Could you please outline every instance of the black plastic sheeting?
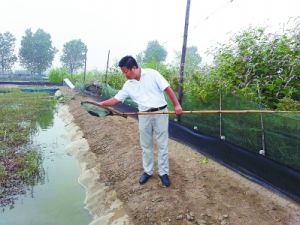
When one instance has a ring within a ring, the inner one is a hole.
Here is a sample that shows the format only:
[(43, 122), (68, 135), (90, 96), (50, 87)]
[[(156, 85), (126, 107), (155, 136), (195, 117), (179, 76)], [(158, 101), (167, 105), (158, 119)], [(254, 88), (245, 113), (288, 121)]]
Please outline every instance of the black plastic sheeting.
[[(251, 152), (245, 149), (243, 149), (228, 142), (217, 138), (199, 134), (190, 129), (170, 120), (169, 127), (169, 134), (172, 139), (174, 139), (191, 147), (202, 154), (233, 170), (243, 176), (279, 194), (282, 194), (300, 203), (300, 171), (295, 170), (263, 156), (259, 154)], [(127, 112), (137, 111), (137, 109), (124, 104), (120, 104), (115, 107), (118, 111)]]
[(189, 129), (174, 122), (170, 121), (169, 131), (171, 137), (192, 147), (201, 153), (212, 158), (218, 162), (235, 171), (253, 181), (262, 185), (263, 186), (285, 195), (298, 202), (300, 202), (300, 172), (285, 166), (258, 154), (246, 150), (222, 140), (216, 138), (198, 134)]

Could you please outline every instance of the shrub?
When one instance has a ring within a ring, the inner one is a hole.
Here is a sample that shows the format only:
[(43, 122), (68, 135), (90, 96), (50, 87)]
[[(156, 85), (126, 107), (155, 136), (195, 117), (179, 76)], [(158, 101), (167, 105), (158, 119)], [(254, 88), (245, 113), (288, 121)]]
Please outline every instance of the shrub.
[(52, 69), (49, 73), (49, 75), (48, 80), (53, 83), (62, 83), (64, 78), (66, 78), (68, 76), (68, 72), (65, 69), (61, 68), (55, 68), (57, 69)]
[(284, 110), (282, 111), (286, 110), (295, 111), (300, 110), (300, 102), (298, 102), (290, 98), (286, 97), (281, 99), (280, 99), (278, 104), (277, 102), (277, 110)]
[(115, 72), (108, 74), (107, 79), (107, 83), (111, 86), (118, 90), (120, 90), (125, 82), (126, 80), (126, 79), (123, 75), (118, 72)]

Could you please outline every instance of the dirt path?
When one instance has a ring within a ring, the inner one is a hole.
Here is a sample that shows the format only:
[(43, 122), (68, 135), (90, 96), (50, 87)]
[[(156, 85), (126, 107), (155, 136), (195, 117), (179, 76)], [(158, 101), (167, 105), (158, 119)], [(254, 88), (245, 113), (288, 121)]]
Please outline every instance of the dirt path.
[(185, 225), (191, 224), (206, 225), (211, 224), (256, 225), (300, 225), (300, 205), (279, 196), (255, 184), (211, 160), (206, 163), (203, 156), (183, 144), (170, 140), (169, 156), (170, 160), (170, 176), (172, 184), (170, 188), (163, 188), (160, 183), (156, 168), (154, 176), (143, 186), (139, 185), (138, 178), (143, 173), (141, 162), (141, 150), (139, 144), (138, 125), (136, 120), (132, 118), (113, 117), (99, 118), (91, 116), (80, 107), (80, 101), (85, 98), (78, 96), (68, 103), (69, 109), (74, 118), (75, 123), (80, 127), (89, 144), (91, 150), (96, 156), (100, 166), (98, 173), (100, 181), (105, 184), (107, 188), (115, 191), (118, 197), (124, 204), (125, 209), (132, 223), (138, 225), (160, 225), (164, 224)]

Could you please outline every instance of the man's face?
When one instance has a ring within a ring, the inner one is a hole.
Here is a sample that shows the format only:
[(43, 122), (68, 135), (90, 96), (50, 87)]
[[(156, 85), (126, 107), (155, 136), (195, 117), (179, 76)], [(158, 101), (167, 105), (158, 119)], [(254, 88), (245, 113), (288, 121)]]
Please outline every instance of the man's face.
[(135, 67), (131, 69), (129, 69), (126, 67), (121, 67), (122, 74), (123, 73), (126, 77), (128, 79), (134, 79), (136, 77), (136, 73), (135, 72), (136, 68)]

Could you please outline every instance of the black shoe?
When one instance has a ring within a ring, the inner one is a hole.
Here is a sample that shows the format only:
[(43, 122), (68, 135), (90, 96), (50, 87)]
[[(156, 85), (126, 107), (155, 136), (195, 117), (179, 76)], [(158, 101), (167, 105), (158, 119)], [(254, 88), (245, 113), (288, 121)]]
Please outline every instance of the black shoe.
[(140, 176), (139, 182), (141, 185), (145, 184), (151, 176), (151, 175), (148, 174), (144, 172), (141, 177)]
[(171, 183), (169, 179), (169, 176), (166, 174), (162, 176), (160, 176), (161, 181), (163, 186), (168, 187), (172, 184)]

